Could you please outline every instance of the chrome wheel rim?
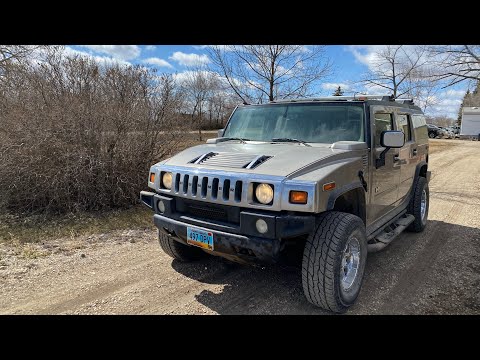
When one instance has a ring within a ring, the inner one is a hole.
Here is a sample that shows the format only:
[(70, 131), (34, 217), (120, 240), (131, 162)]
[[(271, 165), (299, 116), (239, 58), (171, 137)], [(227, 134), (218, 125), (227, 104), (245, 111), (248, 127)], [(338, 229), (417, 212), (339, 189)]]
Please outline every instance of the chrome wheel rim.
[(344, 250), (343, 251), (341, 265), (341, 285), (343, 290), (347, 290), (351, 288), (355, 281), (356, 280), (360, 264), (360, 244), (357, 238), (351, 237), (347, 242)]
[(423, 189), (421, 197), (421, 202), (420, 207), (422, 223), (424, 221), (426, 213), (427, 205), (427, 198), (426, 191), (427, 190)]

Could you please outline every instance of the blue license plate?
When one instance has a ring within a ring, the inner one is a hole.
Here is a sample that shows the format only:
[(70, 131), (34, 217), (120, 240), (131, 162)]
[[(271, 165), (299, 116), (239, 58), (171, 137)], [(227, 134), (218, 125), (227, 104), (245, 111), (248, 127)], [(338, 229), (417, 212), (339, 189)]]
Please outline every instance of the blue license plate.
[(187, 243), (196, 246), (209, 250), (214, 250), (213, 237), (213, 232), (204, 231), (199, 229), (195, 229), (187, 226)]

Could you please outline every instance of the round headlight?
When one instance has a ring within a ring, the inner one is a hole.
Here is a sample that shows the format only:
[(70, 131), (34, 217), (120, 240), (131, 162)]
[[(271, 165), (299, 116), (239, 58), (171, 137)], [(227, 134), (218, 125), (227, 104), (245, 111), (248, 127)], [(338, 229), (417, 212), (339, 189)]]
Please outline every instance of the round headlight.
[(255, 194), (258, 201), (263, 204), (267, 204), (271, 202), (273, 200), (274, 194), (272, 186), (268, 184), (259, 184), (256, 188)]
[(162, 183), (165, 189), (171, 189), (172, 185), (172, 173), (170, 172), (165, 172), (162, 177)]

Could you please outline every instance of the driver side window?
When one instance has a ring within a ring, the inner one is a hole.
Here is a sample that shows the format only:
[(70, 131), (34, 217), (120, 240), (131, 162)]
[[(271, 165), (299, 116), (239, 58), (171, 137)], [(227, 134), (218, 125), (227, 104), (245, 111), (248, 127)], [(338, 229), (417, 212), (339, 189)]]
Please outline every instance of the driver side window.
[(393, 130), (393, 119), (392, 114), (388, 113), (375, 113), (375, 136), (374, 143), (375, 147), (381, 147), (380, 142), (381, 137), (381, 133), (384, 131), (388, 131)]

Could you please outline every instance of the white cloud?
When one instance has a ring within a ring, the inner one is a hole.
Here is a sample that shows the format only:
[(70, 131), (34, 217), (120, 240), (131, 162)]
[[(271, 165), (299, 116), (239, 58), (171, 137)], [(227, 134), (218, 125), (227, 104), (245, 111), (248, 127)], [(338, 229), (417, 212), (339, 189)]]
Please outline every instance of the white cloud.
[(357, 61), (369, 67), (373, 65), (378, 59), (376, 53), (387, 45), (352, 45), (347, 47), (347, 48), (354, 56)]
[(64, 50), (64, 55), (69, 56), (80, 56), (89, 58), (101, 64), (106, 65), (115, 65), (113, 64), (128, 65), (126, 66), (132, 65), (130, 62), (119, 59), (113, 58), (114, 57), (101, 56), (93, 55), (87, 52), (82, 51), (74, 49), (68, 46), (66, 46)]
[(427, 115), (434, 116), (448, 116), (452, 118), (457, 118), (458, 113), (465, 91), (452, 89), (448, 89), (450, 90), (443, 91), (433, 96), (432, 103), (436, 104), (426, 111)]
[(320, 86), (325, 90), (336, 90), (338, 87), (339, 85), (342, 89), (343, 90), (348, 90), (350, 89), (350, 85), (343, 83), (324, 83)]
[(155, 50), (156, 48), (156, 46), (152, 45), (147, 45), (145, 48), (146, 50), (151, 51)]
[(212, 73), (206, 70), (195, 71), (191, 70), (187, 70), (182, 72), (173, 74), (173, 76), (174, 80), (181, 84), (182, 83), (190, 79), (194, 76), (199, 72), (201, 72), (204, 76), (208, 77), (209, 75), (213, 74), (218, 77), (220, 77), (220, 75), (216, 73)]
[(145, 59), (141, 62), (151, 65), (154, 65), (160, 67), (162, 67), (173, 68), (173, 67), (170, 63), (163, 59), (156, 57), (152, 57)]
[(221, 50), (226, 51), (230, 51), (232, 50), (232, 46), (230, 45), (193, 45), (193, 48), (197, 50), (202, 50), (214, 47), (218, 48)]
[(188, 54), (179, 51), (172, 53), (174, 54), (168, 58), (170, 59), (177, 62), (181, 65), (186, 66), (194, 66), (205, 65), (210, 62), (210, 60), (207, 55), (204, 54), (200, 55), (192, 53)]
[(95, 52), (109, 55), (115, 59), (124, 60), (124, 61), (134, 59), (139, 56), (141, 51), (139, 46), (135, 45), (79, 45), (89, 49)]

